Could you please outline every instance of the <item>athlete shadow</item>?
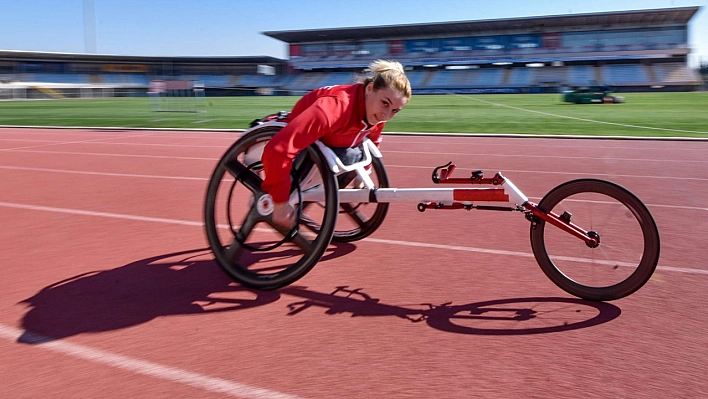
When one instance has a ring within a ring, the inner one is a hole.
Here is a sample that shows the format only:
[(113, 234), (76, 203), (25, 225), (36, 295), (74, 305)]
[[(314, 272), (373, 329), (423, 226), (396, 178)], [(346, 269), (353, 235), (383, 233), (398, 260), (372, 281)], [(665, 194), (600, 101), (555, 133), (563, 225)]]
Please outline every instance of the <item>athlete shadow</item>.
[[(234, 282), (223, 272), (213, 259), (211, 251), (207, 248), (162, 255), (140, 260), (114, 269), (89, 272), (60, 281), (44, 288), (33, 296), (20, 302), (30, 307), (22, 320), (22, 326), (26, 332), (17, 341), (27, 343), (39, 343), (86, 333), (95, 333), (115, 330), (141, 324), (161, 316), (211, 313), (244, 309), (263, 305), (277, 300), (280, 296), (279, 291), (265, 291), (248, 289)], [(329, 246), (318, 267), (326, 266), (326, 261), (345, 255), (356, 249), (352, 244), (336, 243)], [(267, 257), (266, 253), (256, 253), (253, 257), (262, 260)], [(284, 257), (287, 253), (271, 251), (272, 256)], [(215, 299), (209, 296), (228, 296), (228, 299)]]
[[(452, 333), (494, 335), (520, 335), (557, 332), (589, 327), (611, 321), (621, 314), (620, 308), (608, 303), (583, 301), (575, 298), (512, 298), (456, 305), (450, 303), (436, 304), (424, 303), (414, 306), (403, 306), (387, 304), (359, 289), (339, 287), (327, 294), (298, 286), (289, 286), (273, 292), (249, 289), (233, 282), (217, 265), (209, 249), (199, 249), (148, 258), (114, 269), (85, 273), (50, 285), (22, 302), (31, 307), (22, 320), (22, 326), (26, 332), (19, 338), (19, 342), (35, 344), (85, 333), (97, 333), (116, 330), (142, 324), (160, 316), (200, 314), (241, 310), (274, 303), (284, 296), (292, 300), (283, 306), (283, 314), (292, 317), (306, 317), (306, 309), (319, 308), (332, 315), (348, 314), (352, 317), (370, 317), (393, 316), (415, 323), (424, 323), (436, 329)], [(322, 258), (322, 263), (351, 252), (355, 248), (352, 244), (339, 243), (331, 246)]]
[(566, 331), (590, 327), (611, 321), (621, 315), (621, 310), (616, 306), (608, 303), (588, 301), (576, 298), (545, 297), (510, 298), (456, 305), (449, 303), (438, 304), (424, 303), (414, 306), (388, 305), (358, 289), (350, 289), (341, 285), (329, 294), (316, 292), (302, 287), (292, 286), (281, 289), (281, 293), (304, 299), (288, 304), (289, 315), (294, 316), (310, 308), (324, 308), (326, 314), (348, 314), (352, 317), (396, 316), (414, 323), (424, 322), (431, 327), (447, 332), (474, 335), (526, 335)]

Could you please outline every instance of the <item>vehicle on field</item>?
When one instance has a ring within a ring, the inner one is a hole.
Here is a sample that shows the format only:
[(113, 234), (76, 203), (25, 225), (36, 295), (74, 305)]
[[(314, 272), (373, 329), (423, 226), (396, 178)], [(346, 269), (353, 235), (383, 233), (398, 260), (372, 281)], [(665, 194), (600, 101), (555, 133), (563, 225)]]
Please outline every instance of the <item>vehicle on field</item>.
[(624, 97), (612, 95), (610, 87), (606, 86), (595, 85), (593, 86), (587, 86), (575, 88), (574, 90), (568, 90), (563, 92), (563, 101), (578, 104), (607, 103), (620, 103), (624, 102)]

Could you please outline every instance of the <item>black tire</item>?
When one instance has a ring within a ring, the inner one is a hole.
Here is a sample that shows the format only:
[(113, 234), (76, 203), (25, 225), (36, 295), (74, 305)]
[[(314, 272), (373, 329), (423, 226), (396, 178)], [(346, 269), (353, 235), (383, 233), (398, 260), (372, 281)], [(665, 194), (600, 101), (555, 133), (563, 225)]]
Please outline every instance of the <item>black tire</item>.
[[(334, 231), (332, 241), (339, 242), (351, 242), (360, 240), (369, 236), (375, 232), (381, 225), (384, 221), (389, 208), (389, 203), (340, 203), (340, 205), (338, 221)], [(390, 187), (388, 176), (382, 160), (376, 157), (372, 157), (372, 178), (377, 188), (386, 188)], [(349, 172), (338, 176), (338, 184), (340, 188), (349, 188), (356, 174), (355, 172)], [(318, 224), (305, 219), (301, 222), (314, 232), (318, 232), (321, 228)], [(309, 203), (307, 207), (314, 206), (321, 206), (321, 204), (315, 203)]]
[(571, 216), (571, 221), (591, 234), (598, 234), (600, 243), (596, 248), (590, 248), (581, 240), (541, 220), (535, 220), (531, 227), (530, 236), (533, 253), (542, 270), (558, 287), (573, 295), (587, 300), (602, 301), (616, 300), (631, 294), (643, 286), (653, 274), (659, 260), (660, 240), (656, 223), (646, 206), (634, 195), (623, 187), (607, 181), (594, 179), (580, 179), (564, 183), (551, 190), (537, 206), (542, 210), (560, 215), (567, 211)]
[[(330, 243), (336, 222), (338, 205), (337, 181), (329, 170), (324, 156), (316, 145), (311, 145), (299, 155), (293, 167), (293, 176), (310, 173), (325, 192), (325, 204), (317, 213), (309, 216), (319, 221), (323, 228), (315, 235), (303, 233), (301, 226), (289, 232), (273, 227), (271, 215), (261, 215), (258, 210), (258, 199), (265, 195), (260, 186), (264, 176), (258, 152), (283, 126), (261, 126), (247, 132), (228, 149), (215, 168), (209, 183), (205, 200), (205, 226), (208, 242), (220, 267), (236, 281), (248, 287), (260, 289), (275, 289), (292, 283), (305, 275), (320, 259)], [(293, 192), (300, 189), (299, 184), (293, 184)]]

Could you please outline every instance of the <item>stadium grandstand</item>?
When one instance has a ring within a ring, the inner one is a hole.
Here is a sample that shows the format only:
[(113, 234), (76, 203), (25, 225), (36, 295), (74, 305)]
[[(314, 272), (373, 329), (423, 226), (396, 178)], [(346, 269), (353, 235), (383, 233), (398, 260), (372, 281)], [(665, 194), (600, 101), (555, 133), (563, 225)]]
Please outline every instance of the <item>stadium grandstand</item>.
[(680, 7), (659, 9), (438, 23), (263, 32), (268, 36), (287, 43), (289, 51), (288, 60), (262, 56), (244, 57), (143, 57), (9, 51), (0, 51), (0, 98), (47, 98), (145, 95), (154, 81), (174, 80), (189, 81), (209, 95), (300, 94), (321, 86), (349, 83), (373, 60), (381, 58), (398, 60), (405, 66), (415, 94), (460, 93), (556, 93), (566, 88), (598, 84), (611, 86), (617, 92), (646, 91), (689, 91), (702, 89), (703, 82), (698, 71), (688, 67), (688, 57), (691, 51), (688, 41), (689, 23), (701, 7)]

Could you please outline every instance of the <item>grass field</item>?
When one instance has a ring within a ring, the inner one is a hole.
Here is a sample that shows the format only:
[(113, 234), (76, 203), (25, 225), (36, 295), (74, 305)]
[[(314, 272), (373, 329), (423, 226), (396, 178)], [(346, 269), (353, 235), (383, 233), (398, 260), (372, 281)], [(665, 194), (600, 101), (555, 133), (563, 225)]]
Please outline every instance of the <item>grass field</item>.
[[(395, 132), (572, 135), (688, 137), (708, 138), (708, 92), (692, 92), (688, 93), (624, 93), (626, 102), (622, 104), (600, 104), (578, 105), (561, 102), (561, 94), (519, 95), (425, 95), (414, 96), (404, 110), (388, 124), (386, 131)], [(0, 125), (96, 127), (183, 128), (208, 129), (244, 129), (254, 119), (276, 111), (290, 109), (299, 97), (207, 97), (204, 101), (205, 113), (183, 113), (151, 112), (147, 98), (123, 98), (78, 100), (0, 101)]]

